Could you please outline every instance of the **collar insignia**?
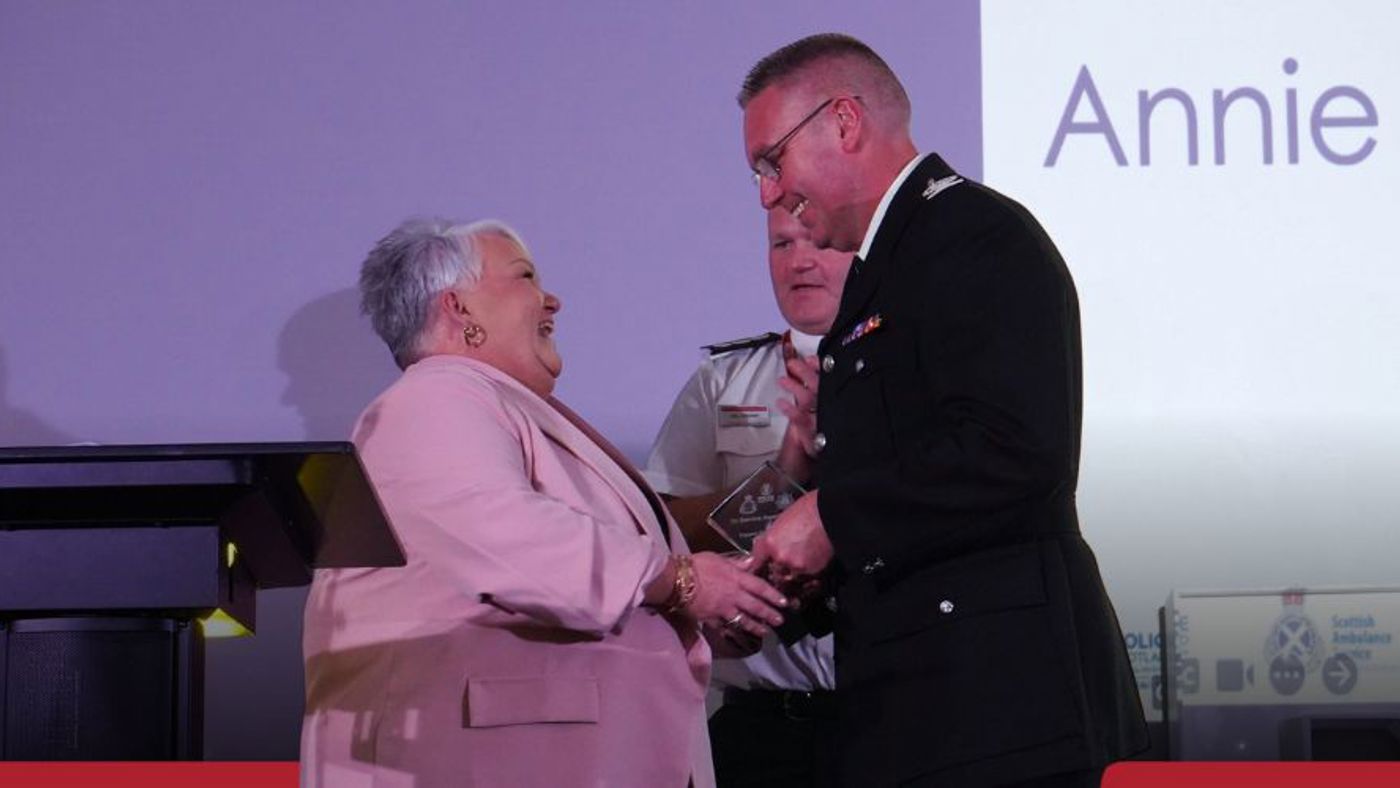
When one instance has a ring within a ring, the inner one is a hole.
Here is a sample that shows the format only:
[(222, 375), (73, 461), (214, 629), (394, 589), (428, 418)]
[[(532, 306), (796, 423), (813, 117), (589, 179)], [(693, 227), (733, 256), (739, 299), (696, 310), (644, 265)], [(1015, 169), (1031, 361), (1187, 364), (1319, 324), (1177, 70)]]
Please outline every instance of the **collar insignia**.
[(930, 179), (927, 186), (922, 195), (926, 200), (931, 199), (944, 190), (963, 182), (964, 179), (956, 175), (951, 175), (943, 178), (934, 179)]
[(760, 347), (782, 339), (784, 335), (774, 332), (767, 333), (745, 338), (702, 346), (703, 350), (707, 351), (711, 357), (739, 350), (745, 350)]

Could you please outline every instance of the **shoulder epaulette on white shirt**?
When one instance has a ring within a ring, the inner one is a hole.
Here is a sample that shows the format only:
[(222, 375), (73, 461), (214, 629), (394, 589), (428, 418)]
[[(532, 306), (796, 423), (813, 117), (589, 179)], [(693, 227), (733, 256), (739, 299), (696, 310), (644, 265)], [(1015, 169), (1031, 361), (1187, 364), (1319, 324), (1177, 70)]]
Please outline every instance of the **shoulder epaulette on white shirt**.
[(759, 347), (781, 340), (783, 334), (775, 332), (769, 332), (764, 334), (708, 345), (702, 346), (712, 357), (731, 352)]

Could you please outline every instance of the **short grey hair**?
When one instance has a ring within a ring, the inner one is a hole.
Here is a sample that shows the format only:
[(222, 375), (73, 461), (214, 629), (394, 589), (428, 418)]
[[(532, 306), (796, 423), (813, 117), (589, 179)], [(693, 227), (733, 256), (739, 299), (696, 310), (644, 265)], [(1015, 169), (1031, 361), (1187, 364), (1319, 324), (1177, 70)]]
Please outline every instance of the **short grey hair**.
[(524, 243), (514, 230), (499, 220), (486, 220), (463, 224), (439, 218), (418, 218), (405, 221), (375, 244), (361, 266), (359, 280), (362, 313), (369, 317), (375, 331), (387, 345), (399, 367), (404, 368), (421, 358), (423, 341), (434, 298), (443, 291), (460, 284), (473, 288), (483, 274), (483, 261), (478, 238), (487, 235), (503, 237), (525, 249)]
[[(908, 95), (894, 71), (871, 47), (850, 35), (839, 33), (821, 33), (802, 38), (777, 49), (759, 60), (745, 76), (737, 97), (740, 108), (745, 110), (754, 97), (769, 87), (808, 75), (814, 67), (824, 64), (837, 65), (837, 73), (827, 78), (848, 83), (839, 87), (865, 93), (864, 101), (898, 124), (908, 126), (911, 111)], [(842, 63), (856, 68), (839, 68)], [(826, 85), (828, 89), (837, 85)]]

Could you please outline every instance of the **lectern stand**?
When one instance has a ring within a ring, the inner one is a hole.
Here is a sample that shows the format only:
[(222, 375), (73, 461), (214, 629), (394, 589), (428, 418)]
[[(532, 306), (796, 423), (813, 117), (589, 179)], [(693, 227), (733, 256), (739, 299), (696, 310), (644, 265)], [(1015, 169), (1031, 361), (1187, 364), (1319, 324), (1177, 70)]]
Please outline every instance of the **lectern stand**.
[(0, 449), (0, 760), (142, 760), (199, 759), (202, 755), (204, 660), (202, 621), (213, 614), (254, 630), (256, 589), (307, 585), (314, 567), (401, 566), (405, 561), (350, 443), (281, 443)]

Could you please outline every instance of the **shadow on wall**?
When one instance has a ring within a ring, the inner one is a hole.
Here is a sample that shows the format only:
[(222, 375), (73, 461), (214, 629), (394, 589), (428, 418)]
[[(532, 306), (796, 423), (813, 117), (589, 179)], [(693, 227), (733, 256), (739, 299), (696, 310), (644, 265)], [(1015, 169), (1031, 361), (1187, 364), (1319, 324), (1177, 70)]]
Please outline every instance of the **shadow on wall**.
[[(302, 616), (308, 588), (291, 588), (259, 592), (255, 637), (211, 641), (207, 644), (205, 757), (214, 760), (296, 760), (303, 707)], [(288, 380), (281, 402), (296, 408), (302, 420), (306, 440), (347, 441), (354, 421), (362, 409), (399, 374), (388, 352), (358, 310), (358, 291), (351, 287), (317, 298), (295, 312), (279, 335), (277, 364)]]
[(206, 642), (204, 758), (208, 760), (297, 760), (298, 754), (304, 691), (301, 639), (303, 610), (308, 591), (306, 587), (259, 591), (257, 601), (255, 636), (227, 639), (212, 639)]
[(386, 347), (374, 334), (367, 318), (360, 314), (358, 289), (348, 288), (315, 299), (295, 312), (279, 336), (278, 366), (289, 379), (281, 401), (296, 408), (302, 419), (307, 440), (347, 440), (355, 419), (365, 406), (397, 376), (398, 372)]
[(75, 443), (76, 438), (51, 426), (29, 411), (14, 406), (8, 402), (8, 369), (4, 349), (0, 346), (0, 446), (20, 447), (25, 446), (51, 446)]

